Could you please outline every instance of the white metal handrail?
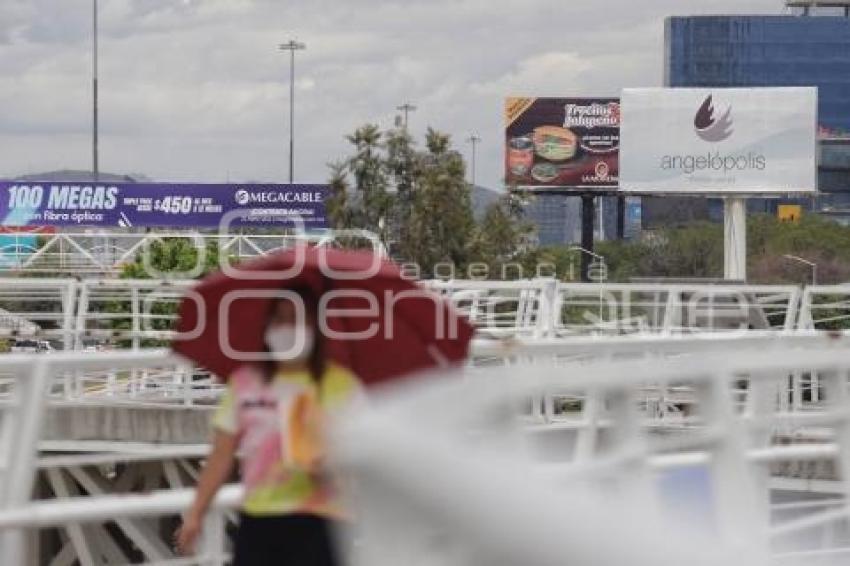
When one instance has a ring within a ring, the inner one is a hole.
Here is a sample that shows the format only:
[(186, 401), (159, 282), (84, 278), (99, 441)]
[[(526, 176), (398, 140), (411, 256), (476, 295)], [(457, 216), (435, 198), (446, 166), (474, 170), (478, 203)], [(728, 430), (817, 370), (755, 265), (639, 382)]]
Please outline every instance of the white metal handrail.
[(264, 255), (282, 248), (290, 247), (297, 242), (306, 242), (319, 246), (339, 246), (341, 241), (360, 238), (375, 246), (382, 255), (386, 255), (386, 250), (374, 235), (349, 231), (338, 232), (330, 230), (313, 233), (248, 234), (244, 233), (221, 233), (190, 231), (136, 232), (123, 232), (115, 230), (93, 230), (86, 232), (59, 232), (46, 236), (39, 236), (46, 240), (36, 249), (20, 245), (7, 246), (0, 250), (0, 268), (6, 271), (30, 273), (52, 273), (63, 272), (73, 275), (119, 273), (125, 264), (134, 262), (137, 255), (151, 245), (164, 239), (189, 239), (199, 247), (207, 248), (213, 246), (230, 258), (245, 259)]
[[(477, 406), (526, 395), (556, 398), (563, 395), (592, 405), (593, 393), (640, 385), (639, 400), (676, 388), (689, 391), (697, 405), (711, 400), (701, 388), (738, 372), (752, 383), (775, 380), (782, 374), (802, 368), (826, 377), (825, 387), (834, 387), (828, 372), (849, 362), (848, 339), (808, 333), (794, 335), (765, 332), (737, 338), (729, 335), (714, 335), (630, 337), (599, 339), (585, 338), (571, 341), (537, 340), (504, 342), (477, 341), (472, 348), (473, 365), (466, 383), (476, 400), (466, 409), (455, 403), (447, 403), (438, 410), (427, 409), (434, 401), (427, 398), (404, 410), (415, 416), (425, 428), (439, 415), (450, 422), (458, 416), (474, 414)], [(0, 373), (15, 378), (16, 403), (6, 407), (4, 413), (17, 414), (18, 425), (8, 419), (4, 421), (7, 499), (5, 504), (11, 515), (0, 514), (14, 524), (14, 517), (21, 518), (36, 465), (35, 455), (45, 397), (50, 381), (66, 372), (97, 372), (107, 368), (155, 368), (182, 362), (162, 350), (145, 352), (61, 353), (49, 356), (11, 355), (0, 358)], [(638, 453), (628, 452), (617, 458), (594, 456), (595, 439), (616, 428), (609, 416), (584, 414), (584, 419), (565, 418), (534, 421), (526, 428), (531, 435), (538, 431), (578, 431), (585, 460), (566, 466), (544, 466), (546, 476), (579, 477), (586, 468), (607, 474), (635, 461)], [(805, 461), (847, 457), (842, 439), (831, 439), (814, 445), (754, 446), (740, 454), (745, 465), (791, 459)], [(743, 408), (753, 431), (799, 423), (799, 427), (825, 426), (842, 417), (833, 409), (818, 405), (819, 416), (792, 406), (770, 418), (750, 412), (757, 398), (749, 391), (742, 401), (732, 405), (732, 416)], [(714, 461), (705, 439), (689, 450), (687, 444), (667, 444), (666, 452), (645, 456), (650, 470), (674, 469)], [(92, 520), (110, 516), (95, 503), (88, 512), (79, 507), (51, 507), (51, 503), (38, 503), (37, 509), (74, 522), (81, 511)], [(153, 500), (151, 508), (166, 514), (163, 504), (173, 511), (173, 499)], [(726, 433), (722, 427), (707, 436), (711, 444), (721, 441)], [(686, 430), (699, 432), (705, 423), (683, 420), (676, 422), (691, 423)], [(646, 413), (638, 423), (650, 426), (656, 417)], [(144, 507), (146, 499), (126, 499)], [(493, 365), (491, 360), (501, 360), (509, 365)], [(491, 385), (481, 390), (483, 379)], [(467, 397), (461, 390), (458, 401)], [(8, 548), (20, 550), (13, 542)], [(90, 497), (85, 500), (95, 502), (100, 499)]]
[[(840, 534), (850, 518), (848, 507), (820, 509), (814, 505), (806, 515), (770, 525), (767, 464), (791, 459), (836, 460), (843, 470), (850, 469), (850, 405), (847, 389), (850, 372), (850, 342), (820, 337), (820, 343), (787, 341), (782, 349), (701, 354), (655, 359), (582, 362), (566, 365), (543, 362), (476, 371), (464, 380), (436, 379), (395, 389), (346, 421), (339, 431), (337, 450), (344, 469), (358, 478), (366, 534), (375, 543), (356, 564), (378, 565), (404, 562), (412, 551), (421, 564), (445, 563), (422, 558), (424, 532), (451, 539), (453, 533), (463, 533), (461, 552), (524, 558), (525, 563), (556, 564), (566, 556), (579, 564), (652, 564), (684, 561), (717, 564), (763, 564), (772, 556), (779, 560), (834, 556), (842, 562), (850, 552), (850, 541), (846, 537), (812, 548), (797, 546), (793, 537), (815, 528)], [(513, 442), (508, 428), (502, 429), (493, 419), (526, 395), (582, 392), (585, 405), (577, 419), (575, 446), (570, 457), (560, 464), (535, 465), (526, 442)], [(718, 517), (712, 533), (696, 537), (659, 516), (653, 486), (659, 470), (685, 469), (703, 465), (711, 479), (710, 497)], [(808, 414), (783, 411), (774, 396), (789, 373), (802, 368), (823, 374), (831, 405), (820, 407), (819, 424), (835, 428), (835, 440), (815, 445), (774, 445), (769, 430), (778, 424), (798, 420), (802, 429), (812, 425)], [(701, 424), (684, 437), (656, 438), (640, 424), (634, 409), (647, 383), (689, 383), (701, 411)], [(733, 403), (732, 385), (744, 378), (751, 392), (742, 408)], [(471, 427), (478, 431), (473, 444), (463, 432)], [(837, 488), (846, 498), (848, 478)], [(489, 428), (500, 431), (495, 435), (481, 434)]]
[(831, 329), (837, 326), (846, 328), (850, 323), (850, 283), (841, 285), (829, 285), (807, 286), (803, 289), (801, 301), (800, 314), (797, 327), (801, 329)]
[[(589, 335), (660, 334), (754, 330), (820, 329), (850, 326), (850, 286), (808, 287), (803, 292), (791, 286), (647, 284), (584, 284), (560, 283), (551, 278), (508, 282), (472, 281), (427, 281), (422, 284), (451, 299), (471, 320), (484, 336), (541, 338)], [(162, 344), (173, 338), (177, 304), (196, 282), (188, 279), (81, 279), (0, 278), (0, 306), (16, 324), (0, 324), (0, 338), (35, 337), (52, 340), (66, 349), (82, 349), (95, 342), (138, 348), (153, 341)]]

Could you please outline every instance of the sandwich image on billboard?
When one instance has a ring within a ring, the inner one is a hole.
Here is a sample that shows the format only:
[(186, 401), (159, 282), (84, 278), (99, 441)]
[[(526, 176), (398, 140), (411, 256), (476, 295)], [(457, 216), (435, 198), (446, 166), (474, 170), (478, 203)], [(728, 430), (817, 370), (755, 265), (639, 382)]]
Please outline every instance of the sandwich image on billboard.
[(574, 188), (616, 189), (618, 182), (618, 165), (620, 106), (618, 98), (531, 98), (513, 97), (506, 100), (505, 112), (506, 128), (505, 176), (508, 186), (569, 189)]
[(816, 149), (817, 121), (817, 89), (807, 88), (680, 88), (624, 89), (622, 97), (622, 114), (620, 161), (620, 186), (622, 190), (645, 194), (658, 193), (694, 194), (809, 193), (816, 191), (817, 168)]

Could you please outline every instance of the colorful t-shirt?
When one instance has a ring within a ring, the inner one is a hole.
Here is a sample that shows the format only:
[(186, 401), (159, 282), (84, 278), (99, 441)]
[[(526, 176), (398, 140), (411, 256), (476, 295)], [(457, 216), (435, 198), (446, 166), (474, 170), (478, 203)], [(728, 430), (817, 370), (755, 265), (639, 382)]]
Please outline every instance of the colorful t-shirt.
[(334, 483), (322, 470), (322, 461), (324, 456), (323, 421), (327, 415), (361, 397), (362, 385), (351, 372), (337, 365), (329, 365), (318, 385), (308, 372), (279, 373), (270, 383), (266, 383), (256, 369), (246, 366), (234, 373), (214, 415), (213, 427), (224, 432), (238, 435), (238, 450), (245, 493), (243, 510), (247, 515), (260, 516), (303, 513), (339, 518), (343, 513)]

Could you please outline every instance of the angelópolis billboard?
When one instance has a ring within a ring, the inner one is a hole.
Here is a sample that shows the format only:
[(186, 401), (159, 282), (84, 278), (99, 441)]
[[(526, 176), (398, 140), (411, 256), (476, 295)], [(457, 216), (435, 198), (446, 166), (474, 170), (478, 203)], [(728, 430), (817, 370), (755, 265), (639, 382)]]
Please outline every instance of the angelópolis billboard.
[(223, 221), (230, 227), (286, 225), (309, 229), (326, 227), (325, 200), (330, 191), (326, 185), (151, 183), (102, 183), (22, 182), (0, 182), (0, 226), (100, 226), (123, 227), (179, 227), (208, 228), (219, 227)]
[(637, 193), (722, 194), (810, 193), (816, 191), (817, 90), (813, 88), (687, 88), (657, 88), (653, 89), (624, 89), (622, 97), (623, 118), (621, 130), (620, 189)]
[(618, 154), (619, 148), (620, 104), (617, 98), (531, 98), (514, 97), (506, 99), (505, 111), (506, 131), (505, 162), (505, 177), (508, 187), (525, 188), (574, 190), (578, 189), (615, 190), (618, 184)]

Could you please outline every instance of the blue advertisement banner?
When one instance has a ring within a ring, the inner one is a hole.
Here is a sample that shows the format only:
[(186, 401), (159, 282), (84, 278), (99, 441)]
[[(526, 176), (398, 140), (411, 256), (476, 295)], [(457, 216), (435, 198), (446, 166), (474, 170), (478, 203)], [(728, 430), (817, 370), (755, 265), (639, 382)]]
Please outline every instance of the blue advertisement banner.
[(305, 229), (327, 228), (325, 200), (330, 194), (327, 185), (154, 183), (114, 183), (0, 182), (0, 226), (82, 226), (214, 228), (223, 224), (239, 227), (280, 225), (297, 226), (302, 222)]

